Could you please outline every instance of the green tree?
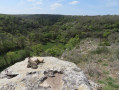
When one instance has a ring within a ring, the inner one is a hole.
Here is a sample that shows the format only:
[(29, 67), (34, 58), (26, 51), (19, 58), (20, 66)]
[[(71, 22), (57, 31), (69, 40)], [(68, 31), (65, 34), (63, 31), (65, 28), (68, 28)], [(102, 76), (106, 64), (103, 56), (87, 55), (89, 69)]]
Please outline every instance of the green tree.
[(61, 49), (60, 48), (55, 46), (55, 47), (50, 48), (46, 50), (46, 52), (48, 55), (55, 56), (59, 56), (61, 53)]
[(42, 45), (40, 44), (36, 44), (38, 45), (34, 45), (31, 47), (34, 54), (36, 55), (40, 55), (40, 54), (43, 50)]
[(75, 38), (71, 38), (66, 45), (66, 48), (70, 50), (74, 47), (79, 43), (79, 39), (77, 35)]
[(8, 52), (6, 55), (7, 59), (9, 60), (9, 64), (14, 64), (16, 55), (15, 52)]

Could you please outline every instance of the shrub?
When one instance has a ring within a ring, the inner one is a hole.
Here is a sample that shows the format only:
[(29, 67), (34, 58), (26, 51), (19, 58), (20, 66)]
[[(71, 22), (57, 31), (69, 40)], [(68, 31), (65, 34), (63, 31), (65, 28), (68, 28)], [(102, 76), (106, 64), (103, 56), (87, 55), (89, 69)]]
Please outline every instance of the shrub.
[(105, 37), (105, 38), (109, 36), (111, 33), (112, 32), (107, 31), (103, 33), (103, 37)]
[(108, 40), (109, 42), (114, 44), (115, 43), (119, 43), (119, 33), (115, 32), (113, 33), (108, 36)]
[(104, 63), (103, 66), (108, 66), (108, 64)]
[(105, 90), (114, 90), (114, 88), (110, 87), (112, 86), (107, 85), (102, 89)]
[(55, 56), (59, 56), (61, 53), (61, 49), (60, 48), (55, 46), (55, 47), (50, 48), (46, 50), (46, 53), (49, 55)]
[(31, 47), (34, 54), (35, 55), (39, 55), (41, 51), (42, 53), (43, 49), (41, 44), (36, 44), (38, 45), (34, 45)]
[(6, 56), (8, 60), (7, 60), (9, 64), (13, 64), (15, 61), (16, 56), (15, 52), (8, 52), (6, 55)]
[(79, 39), (77, 35), (75, 38), (71, 38), (66, 45), (66, 48), (69, 50), (73, 49), (73, 47), (74, 47), (79, 43)]
[(105, 54), (109, 53), (109, 51), (107, 47), (97, 47), (96, 50), (90, 52), (93, 54), (100, 54), (104, 53)]
[(20, 50), (18, 51), (12, 52), (8, 52), (6, 55), (2, 56), (0, 56), (0, 71), (1, 71), (7, 67), (14, 64), (15, 63), (19, 61), (24, 60), (24, 58), (28, 57), (29, 55), (30, 57), (30, 52), (26, 50)]
[(20, 61), (29, 56), (30, 56), (30, 52), (26, 50), (21, 50), (17, 52), (16, 53), (16, 59), (15, 57), (16, 61)]
[(110, 46), (110, 43), (107, 41), (103, 41), (102, 43), (101, 41), (99, 45), (102, 46)]
[(105, 81), (102, 80), (98, 80), (98, 83), (103, 84), (105, 84)]
[(119, 88), (119, 84), (116, 84), (116, 80), (111, 77), (109, 77), (105, 80), (107, 80), (107, 84), (112, 87), (117, 88)]

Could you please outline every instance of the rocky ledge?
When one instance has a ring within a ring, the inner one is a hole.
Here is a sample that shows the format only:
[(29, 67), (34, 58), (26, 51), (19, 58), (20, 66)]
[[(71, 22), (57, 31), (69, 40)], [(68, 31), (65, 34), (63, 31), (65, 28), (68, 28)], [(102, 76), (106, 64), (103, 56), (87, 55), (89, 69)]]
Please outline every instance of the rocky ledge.
[[(23, 61), (17, 63), (10, 67), (9, 67), (0, 73), (0, 90), (98, 90), (98, 85), (87, 79), (84, 74), (82, 70), (73, 63), (57, 59), (58, 58), (52, 57), (41, 57), (45, 60), (44, 61), (43, 63), (38, 64), (38, 68), (36, 69), (29, 68), (27, 67), (28, 63), (28, 58), (27, 58)], [(30, 59), (35, 59), (40, 57), (33, 57)]]

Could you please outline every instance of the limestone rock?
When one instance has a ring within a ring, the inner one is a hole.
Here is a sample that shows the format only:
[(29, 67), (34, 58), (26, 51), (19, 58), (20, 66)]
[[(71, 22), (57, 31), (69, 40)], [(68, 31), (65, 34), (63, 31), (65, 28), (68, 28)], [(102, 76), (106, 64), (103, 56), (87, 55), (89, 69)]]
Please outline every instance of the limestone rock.
[[(0, 73), (0, 90), (93, 90), (94, 87), (93, 87), (85, 76), (82, 70), (73, 63), (65, 61), (63, 61), (53, 57), (42, 57), (42, 61), (43, 59), (44, 63), (39, 63), (37, 69), (27, 68), (28, 60), (28, 58), (27, 58), (23, 61), (17, 63), (10, 67), (9, 67)], [(32, 59), (38, 58), (40, 57), (32, 57)]]
[(43, 63), (44, 61), (44, 59), (40, 57), (39, 57), (36, 59), (40, 62), (38, 63)]
[(33, 58), (28, 57), (28, 61), (27, 68), (37, 69), (38, 68), (38, 64), (41, 63), (43, 63), (44, 59), (40, 57), (31, 57)]

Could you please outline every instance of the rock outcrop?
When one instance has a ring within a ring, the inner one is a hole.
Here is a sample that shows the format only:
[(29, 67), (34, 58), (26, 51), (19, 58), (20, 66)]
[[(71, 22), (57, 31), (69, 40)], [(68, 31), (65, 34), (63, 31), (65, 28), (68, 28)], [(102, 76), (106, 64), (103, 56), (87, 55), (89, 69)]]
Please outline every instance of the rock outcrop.
[[(91, 81), (88, 80), (85, 76), (82, 70), (73, 63), (65, 61), (63, 61), (53, 57), (41, 57), (44, 59), (44, 63), (39, 63), (37, 69), (27, 68), (28, 60), (28, 58), (27, 58), (23, 61), (17, 63), (10, 67), (9, 67), (0, 73), (0, 90), (97, 90), (96, 87), (97, 86), (96, 84)], [(38, 57), (32, 57), (32, 59), (36, 58)], [(91, 84), (93, 83), (93, 85)]]

